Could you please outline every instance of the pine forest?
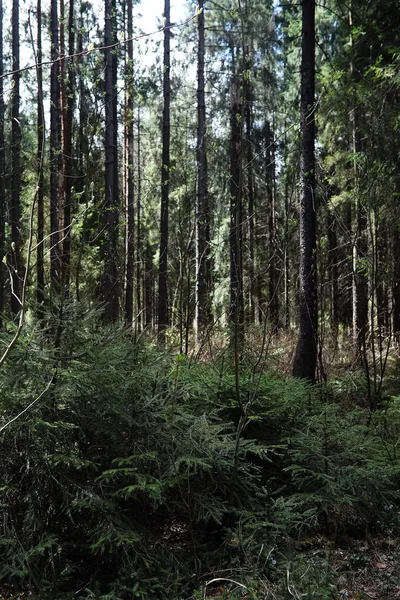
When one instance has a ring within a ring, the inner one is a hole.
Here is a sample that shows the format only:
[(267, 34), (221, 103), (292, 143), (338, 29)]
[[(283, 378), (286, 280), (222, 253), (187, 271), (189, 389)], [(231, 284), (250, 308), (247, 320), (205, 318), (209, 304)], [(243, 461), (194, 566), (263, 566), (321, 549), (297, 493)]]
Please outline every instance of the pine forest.
[(105, 0), (0, 0), (0, 507), (0, 600), (70, 600), (74, 598), (112, 600), (359, 600), (400, 598), (400, 213), (400, 0)]

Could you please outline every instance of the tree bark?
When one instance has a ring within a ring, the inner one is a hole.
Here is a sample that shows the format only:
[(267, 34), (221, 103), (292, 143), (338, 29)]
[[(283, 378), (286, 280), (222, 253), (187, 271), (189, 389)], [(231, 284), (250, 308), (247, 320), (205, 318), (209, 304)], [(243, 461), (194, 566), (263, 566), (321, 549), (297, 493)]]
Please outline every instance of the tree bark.
[(207, 168), (206, 131), (205, 84), (204, 79), (205, 43), (205, 29), (204, 0), (200, 0), (199, 4), (198, 27), (198, 51), (197, 74), (197, 194), (196, 217), (196, 301), (195, 324), (196, 330), (204, 328), (210, 321), (210, 291), (208, 286), (209, 278), (209, 220), (208, 197)]
[(133, 94), (133, 40), (132, 42), (133, 31), (132, 0), (127, 0), (127, 34), (128, 38), (127, 47), (127, 66), (125, 76), (125, 127), (126, 157), (125, 174), (126, 178), (125, 201), (126, 222), (125, 235), (126, 264), (125, 287), (125, 320), (127, 325), (131, 327), (133, 323), (134, 283), (134, 265), (135, 239), (134, 231), (135, 229), (134, 200), (134, 124), (133, 113), (134, 109)]
[(266, 121), (265, 128), (266, 158), (266, 176), (269, 213), (268, 233), (269, 249), (269, 316), (272, 328), (276, 333), (281, 326), (280, 317), (279, 295), (278, 288), (279, 283), (278, 252), (276, 234), (276, 198), (275, 165), (275, 149), (274, 134), (269, 121)]
[(231, 80), (230, 103), (230, 116), (231, 130), (230, 153), (230, 231), (229, 235), (230, 247), (230, 312), (229, 317), (231, 324), (238, 328), (243, 327), (244, 315), (243, 282), (243, 273), (242, 244), (243, 240), (242, 231), (243, 224), (242, 203), (241, 153), (242, 149), (241, 113), (240, 94), (239, 84), (237, 79), (234, 75)]
[(143, 266), (142, 230), (141, 223), (141, 180), (142, 176), (141, 169), (141, 111), (139, 103), (137, 109), (137, 183), (136, 206), (136, 254), (137, 258), (136, 279), (137, 316), (137, 331), (141, 331), (144, 320), (142, 312), (143, 306), (143, 295), (142, 293), (144, 286), (142, 279), (144, 269)]
[(303, 0), (302, 7), (302, 49), (301, 72), (301, 104), (300, 108), (301, 126), (300, 188), (300, 265), (299, 282), (300, 286), (299, 295), (299, 334), (293, 367), (293, 376), (306, 379), (315, 383), (317, 354), (317, 304), (316, 271), (316, 217), (315, 194), (315, 119), (314, 115), (315, 87), (315, 0)]
[[(36, 289), (37, 311), (39, 319), (43, 319), (44, 315), (44, 221), (44, 171), (43, 167), (44, 149), (44, 135), (45, 133), (43, 93), (43, 74), (42, 70), (39, 66), (37, 69), (37, 170), (38, 182), (37, 205), (37, 231), (36, 272), (37, 276)], [(37, 55), (36, 57), (38, 66), (42, 63), (42, 11), (41, 0), (37, 0)]]
[[(392, 317), (393, 337), (398, 345), (400, 341), (400, 224), (395, 220), (392, 225), (392, 305)], [(398, 165), (395, 177), (395, 189), (397, 193), (397, 197), (400, 198), (400, 168)], [(398, 161), (398, 156), (396, 152), (395, 160)]]
[[(256, 305), (256, 290), (255, 259), (255, 205), (254, 182), (253, 159), (253, 142), (252, 138), (253, 130), (252, 101), (252, 90), (249, 81), (246, 79), (244, 93), (246, 105), (245, 107), (246, 139), (247, 185), (248, 201), (249, 242), (249, 318), (251, 323), (255, 325), (256, 313), (255, 307)], [(249, 71), (249, 64), (247, 68)]]
[[(327, 266), (330, 292), (330, 314), (331, 332), (333, 336), (335, 345), (338, 343), (339, 319), (339, 313), (338, 270), (338, 246), (336, 224), (335, 214), (333, 213), (333, 209), (328, 200), (327, 211), (327, 230), (328, 252), (328, 262)], [(331, 190), (329, 193), (329, 197), (333, 196)]]
[(60, 238), (59, 227), (58, 180), (60, 168), (60, 156), (59, 152), (60, 140), (60, 97), (59, 74), (59, 46), (58, 15), (57, 0), (51, 0), (50, 24), (51, 34), (51, 60), (52, 62), (50, 76), (50, 227), (51, 231), (50, 240), (50, 268), (51, 290), (52, 295), (57, 295), (60, 290), (61, 273), (59, 240)]
[(164, 342), (165, 332), (169, 322), (168, 307), (168, 272), (169, 210), (169, 190), (170, 168), (170, 94), (171, 90), (170, 85), (170, 0), (164, 0), (164, 45), (163, 68), (163, 113), (162, 136), (162, 158), (161, 181), (161, 203), (160, 236), (159, 274), (158, 305), (158, 328), (160, 336), (160, 341)]
[[(73, 59), (69, 59), (68, 64), (68, 71), (65, 67), (65, 61), (61, 61), (61, 113), (62, 135), (62, 172), (63, 180), (62, 184), (63, 216), (63, 231), (62, 235), (63, 239), (62, 252), (62, 276), (63, 294), (65, 298), (69, 297), (70, 272), (71, 256), (71, 236), (70, 238), (73, 179), (73, 147), (72, 143), (75, 87), (75, 76), (74, 63)], [(70, 55), (74, 54), (75, 48), (74, 5), (74, 0), (70, 0), (69, 4), (68, 25), (68, 52)], [(63, 46), (60, 45), (61, 56), (65, 53), (64, 26), (60, 35)]]
[[(366, 353), (366, 344), (368, 328), (368, 275), (365, 262), (368, 248), (368, 215), (359, 193), (360, 182), (357, 161), (357, 155), (362, 151), (356, 103), (356, 91), (354, 87), (352, 96), (350, 117), (351, 127), (351, 149), (354, 157), (353, 162), (353, 187), (355, 194), (355, 234), (353, 238), (353, 266), (352, 271), (353, 275), (352, 286), (353, 312), (353, 339), (358, 362), (368, 369)], [(352, 3), (350, 2), (348, 13), (350, 32), (350, 47), (353, 47), (352, 29), (354, 24), (353, 19)], [(353, 65), (354, 57), (352, 53), (350, 63), (350, 74), (353, 79), (353, 85), (355, 86), (359, 76)]]
[(11, 310), (15, 318), (21, 308), (20, 297), (21, 293), (22, 269), (20, 252), (21, 248), (21, 205), (20, 201), (21, 185), (21, 137), (20, 114), (20, 74), (18, 71), (20, 67), (19, 10), (19, 0), (13, 0), (12, 9), (12, 53), (13, 69), (11, 97), (11, 113), (12, 117), (11, 132), (11, 161), (12, 165), (11, 192), (11, 238), (12, 242), (11, 263), (11, 279), (12, 283)]
[(2, 315), (4, 308), (4, 269), (3, 258), (5, 254), (5, 227), (6, 205), (5, 174), (5, 145), (4, 122), (4, 97), (3, 92), (4, 88), (3, 83), (4, 64), (3, 57), (3, 0), (0, 0), (0, 329), (3, 325)]
[(111, 47), (116, 41), (116, 0), (105, 0), (105, 118), (105, 194), (104, 221), (105, 229), (103, 246), (104, 260), (104, 269), (102, 291), (102, 296), (104, 304), (104, 322), (114, 322), (118, 319), (119, 305), (118, 259), (117, 255), (118, 245), (118, 210), (119, 206), (118, 173), (117, 110), (117, 56)]

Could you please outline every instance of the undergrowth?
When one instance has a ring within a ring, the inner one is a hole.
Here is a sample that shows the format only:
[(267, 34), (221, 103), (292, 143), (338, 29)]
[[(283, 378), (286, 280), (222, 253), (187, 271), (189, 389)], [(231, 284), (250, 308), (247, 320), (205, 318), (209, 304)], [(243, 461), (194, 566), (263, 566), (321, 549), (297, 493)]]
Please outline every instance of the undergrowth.
[(323, 535), (333, 543), (345, 535), (363, 536), (372, 528), (388, 528), (398, 534), (400, 399), (390, 398), (380, 412), (370, 413), (365, 408), (341, 404), (337, 383), (329, 389), (312, 388), (304, 382), (266, 373), (243, 361), (238, 395), (232, 361), (227, 351), (205, 362), (158, 350), (146, 336), (136, 341), (124, 330), (100, 327), (94, 316), (64, 330), (62, 346), (54, 350), (44, 334), (27, 330), (0, 373), (1, 386), (0, 409), (4, 425), (39, 397), (38, 401), (2, 431), (0, 443), (0, 499), (3, 516), (0, 527), (0, 578), (9, 584), (33, 590), (38, 598), (169, 599), (174, 600), (214, 596), (234, 598), (290, 597), (292, 589), (304, 597), (334, 598), (334, 585), (328, 568), (307, 565), (305, 569), (288, 559), (293, 541)]

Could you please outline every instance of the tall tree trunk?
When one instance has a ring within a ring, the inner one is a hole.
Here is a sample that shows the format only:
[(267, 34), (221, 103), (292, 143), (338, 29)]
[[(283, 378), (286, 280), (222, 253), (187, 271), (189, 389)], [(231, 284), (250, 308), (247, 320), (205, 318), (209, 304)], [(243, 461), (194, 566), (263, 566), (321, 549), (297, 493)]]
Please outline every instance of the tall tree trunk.
[(170, 167), (170, 0), (164, 0), (164, 46), (163, 69), (163, 105), (162, 158), (161, 181), (161, 208), (160, 231), (160, 240), (158, 306), (158, 327), (161, 338), (163, 342), (165, 329), (168, 327), (169, 318), (168, 311), (168, 246), (169, 234), (168, 230), (169, 208), (169, 189)]
[(300, 247), (299, 334), (293, 367), (293, 375), (314, 382), (316, 374), (317, 350), (317, 301), (316, 278), (316, 218), (315, 195), (315, 119), (314, 115), (315, 87), (315, 0), (303, 0), (302, 7), (302, 49), (301, 72), (301, 141), (300, 174)]
[[(43, 166), (44, 152), (44, 132), (45, 134), (43, 91), (43, 74), (42, 69), (39, 65), (37, 69), (37, 171), (38, 181), (37, 204), (37, 240), (36, 263), (37, 285), (36, 289), (37, 311), (39, 319), (43, 319), (44, 315), (44, 210), (44, 170)], [(42, 64), (42, 11), (41, 0), (37, 0), (37, 54), (36, 59), (38, 65)]]
[[(62, 170), (63, 178), (62, 187), (63, 193), (62, 197), (63, 201), (63, 225), (62, 266), (62, 280), (64, 297), (69, 297), (70, 270), (71, 256), (71, 240), (70, 236), (71, 220), (72, 193), (73, 185), (73, 147), (72, 143), (75, 89), (75, 72), (73, 59), (69, 59), (67, 73), (65, 67), (65, 61), (61, 61), (61, 100), (62, 132)], [(70, 55), (74, 54), (75, 48), (74, 5), (74, 0), (70, 0), (69, 4), (68, 25), (68, 52)], [(64, 26), (60, 37), (63, 42), (63, 46), (60, 50), (61, 54), (65, 54), (64, 43)], [(65, 20), (65, 15), (61, 21)]]
[(11, 300), (11, 310), (14, 317), (17, 315), (21, 307), (20, 301), (22, 276), (21, 253), (21, 205), (20, 201), (21, 185), (21, 137), (20, 114), (20, 75), (19, 71), (20, 65), (19, 11), (19, 0), (13, 0), (12, 9), (12, 51), (13, 69), (11, 97), (11, 113), (12, 117), (11, 134), (11, 157), (12, 167), (11, 190), (11, 237), (12, 243), (11, 266), (12, 291)]
[[(289, 182), (289, 173), (287, 168), (286, 168), (284, 178), (284, 256), (283, 260), (284, 270), (284, 322), (287, 332), (290, 328), (291, 322), (290, 290), (291, 278), (290, 273), (289, 230), (291, 215), (291, 192)], [(288, 162), (288, 156), (287, 125), (285, 119), (284, 128), (284, 150), (283, 163), (286, 166)]]
[(3, 57), (3, 0), (0, 0), (0, 329), (3, 325), (2, 315), (4, 308), (4, 269), (3, 258), (5, 254), (5, 227), (6, 205), (5, 180), (5, 146), (4, 123), (4, 112), (3, 79), (4, 68)]
[(143, 264), (142, 233), (141, 228), (141, 144), (141, 111), (139, 103), (137, 109), (137, 182), (136, 205), (136, 254), (137, 258), (136, 279), (137, 315), (137, 332), (141, 331), (144, 320), (142, 312), (143, 304), (143, 299), (142, 290), (144, 289), (144, 285), (142, 285), (142, 277), (144, 269)]
[(268, 234), (269, 248), (269, 315), (272, 327), (275, 332), (281, 327), (280, 319), (279, 293), (278, 290), (279, 277), (278, 260), (278, 252), (276, 236), (276, 193), (275, 170), (275, 148), (274, 133), (268, 120), (267, 119), (265, 126), (266, 158), (266, 175), (269, 212)]
[(343, 274), (341, 278), (342, 279), (340, 299), (339, 310), (339, 319), (350, 333), (353, 321), (353, 256), (353, 233), (354, 229), (353, 222), (353, 208), (351, 199), (348, 199), (343, 208), (343, 222), (345, 233), (345, 242), (342, 246), (339, 256), (339, 261), (342, 265)]
[[(327, 266), (330, 292), (330, 314), (331, 332), (333, 336), (335, 345), (337, 345), (338, 340), (339, 320), (339, 309), (338, 278), (338, 247), (335, 215), (330, 201), (328, 201), (327, 210), (327, 230), (328, 252), (328, 262)], [(331, 189), (329, 192), (329, 198), (333, 195)]]
[(57, 295), (60, 290), (60, 279), (61, 275), (60, 270), (60, 253), (59, 242), (60, 238), (59, 225), (58, 184), (60, 156), (59, 150), (60, 140), (60, 97), (59, 74), (59, 48), (58, 15), (57, 0), (51, 0), (50, 24), (51, 34), (51, 59), (52, 63), (50, 77), (50, 227), (51, 231), (50, 242), (50, 268), (51, 290), (52, 295)]
[(104, 304), (104, 321), (109, 322), (115, 322), (118, 316), (119, 302), (117, 253), (118, 239), (118, 209), (119, 205), (118, 182), (117, 110), (117, 57), (110, 47), (116, 40), (116, 0), (105, 0), (105, 123), (105, 202), (104, 213), (105, 235), (103, 247), (104, 257), (104, 267), (102, 297)]
[[(362, 201), (359, 191), (360, 183), (357, 156), (361, 151), (361, 137), (358, 125), (358, 119), (356, 103), (356, 92), (354, 87), (350, 114), (351, 128), (351, 138), (352, 153), (354, 157), (353, 164), (353, 186), (355, 198), (355, 234), (353, 238), (353, 282), (352, 286), (353, 304), (353, 339), (358, 360), (367, 370), (366, 343), (368, 328), (368, 276), (365, 264), (368, 247), (368, 217), (367, 210)], [(348, 13), (350, 32), (350, 47), (353, 47), (352, 29), (354, 25), (353, 18), (352, 3), (350, 2)], [(358, 75), (354, 68), (353, 57), (351, 55), (350, 68), (350, 74), (353, 78), (353, 85), (356, 86)]]
[[(253, 157), (253, 142), (252, 138), (253, 130), (252, 103), (252, 89), (247, 78), (244, 83), (245, 111), (246, 133), (246, 158), (248, 205), (249, 237), (249, 318), (251, 323), (255, 325), (256, 310), (255, 312), (256, 300), (256, 286), (255, 263), (255, 211)], [(249, 64), (246, 68), (249, 69)]]
[(134, 284), (134, 231), (135, 227), (134, 216), (134, 122), (133, 113), (134, 109), (133, 96), (133, 43), (132, 39), (133, 33), (132, 0), (127, 0), (127, 66), (125, 76), (125, 130), (126, 156), (125, 175), (126, 179), (125, 200), (126, 225), (125, 230), (126, 270), (125, 278), (126, 282), (125, 289), (125, 321), (128, 326), (133, 326)]
[(144, 320), (145, 327), (152, 327), (154, 323), (155, 311), (154, 293), (153, 260), (152, 250), (149, 242), (147, 240), (146, 246), (143, 250), (144, 284), (144, 305), (145, 309)]
[(366, 359), (366, 349), (368, 326), (368, 275), (366, 272), (365, 265), (368, 249), (368, 217), (366, 209), (361, 200), (357, 197), (356, 206), (357, 219), (356, 224), (356, 238), (354, 252), (354, 267), (353, 271), (354, 275), (353, 294), (353, 316), (354, 322), (353, 329), (357, 355), (361, 363), (364, 364)]
[[(392, 311), (393, 315), (392, 319), (393, 335), (396, 342), (398, 345), (400, 342), (400, 223), (396, 220), (392, 224)], [(400, 166), (398, 166), (396, 175), (395, 176), (395, 189), (397, 193), (397, 197), (400, 198)], [(397, 162), (398, 156), (396, 151), (395, 159)]]
[(375, 261), (376, 267), (376, 303), (378, 332), (380, 344), (382, 344), (384, 336), (388, 332), (389, 320), (388, 291), (386, 272), (387, 272), (386, 265), (390, 264), (390, 259), (388, 245), (388, 229), (385, 215), (380, 215), (378, 210), (375, 210), (374, 221), (375, 229), (374, 233), (376, 250), (376, 257)]
[[(85, 24), (85, 1), (81, 0), (80, 5), (77, 45), (77, 51), (79, 55), (76, 62), (78, 75), (79, 103), (78, 111), (79, 115), (78, 120), (77, 147), (77, 169), (76, 190), (77, 194), (80, 198), (80, 203), (84, 206), (88, 206), (88, 196), (85, 181), (85, 174), (87, 170), (89, 150), (89, 145), (87, 132), (88, 108), (87, 90), (84, 79), (84, 68), (82, 56), (84, 44), (83, 33), (86, 29)], [(76, 301), (80, 303), (80, 284), (81, 264), (84, 247), (83, 234), (78, 242), (79, 247), (75, 270), (75, 289)]]
[(229, 234), (230, 248), (230, 322), (238, 329), (242, 329), (244, 318), (242, 246), (243, 239), (242, 232), (243, 223), (242, 204), (242, 184), (241, 163), (242, 141), (240, 91), (237, 77), (233, 76), (231, 80), (230, 101), (230, 118), (231, 130), (230, 153), (230, 230)]
[(198, 51), (197, 74), (197, 194), (196, 217), (196, 301), (195, 324), (196, 330), (204, 328), (210, 322), (210, 291), (208, 287), (209, 279), (209, 220), (208, 197), (207, 170), (206, 131), (205, 85), (204, 78), (205, 44), (205, 31), (204, 0), (200, 0), (199, 4), (198, 25)]

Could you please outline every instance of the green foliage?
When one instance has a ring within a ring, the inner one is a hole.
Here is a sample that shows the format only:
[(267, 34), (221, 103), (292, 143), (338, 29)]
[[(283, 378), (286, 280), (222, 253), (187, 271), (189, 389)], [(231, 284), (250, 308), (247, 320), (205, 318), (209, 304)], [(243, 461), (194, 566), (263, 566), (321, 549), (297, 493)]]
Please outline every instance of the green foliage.
[[(285, 569), (271, 557), (271, 547), (285, 545), (288, 535), (311, 534), (325, 528), (326, 534), (338, 536), (351, 527), (361, 530), (372, 524), (395, 531), (399, 468), (398, 451), (400, 416), (397, 398), (389, 402), (381, 412), (371, 415), (362, 409), (346, 412), (307, 383), (260, 372), (243, 362), (238, 392), (229, 353), (206, 363), (160, 352), (144, 336), (136, 342), (123, 329), (99, 327), (95, 315), (80, 320), (80, 327), (72, 317), (65, 327), (61, 347), (55, 352), (44, 336), (27, 330), (0, 373), (2, 419), (5, 424), (38, 397), (52, 379), (48, 393), (2, 431), (0, 501), (3, 512), (0, 540), (0, 576), (6, 581), (34, 587), (40, 598), (77, 594), (87, 598), (188, 598), (206, 573), (217, 573), (220, 568), (246, 574), (246, 587), (251, 598), (270, 580), (279, 587)], [(317, 567), (309, 582), (311, 591), (319, 573)], [(344, 394), (337, 381), (334, 393)]]

